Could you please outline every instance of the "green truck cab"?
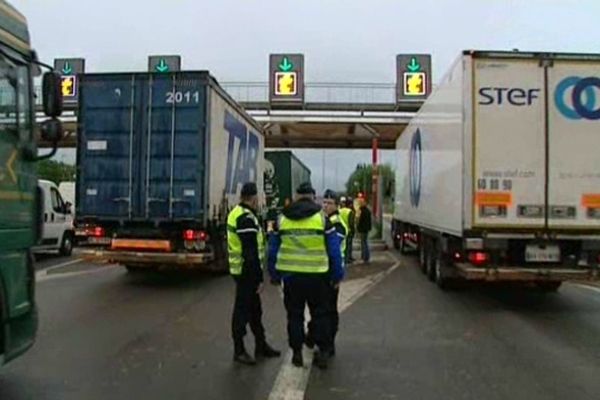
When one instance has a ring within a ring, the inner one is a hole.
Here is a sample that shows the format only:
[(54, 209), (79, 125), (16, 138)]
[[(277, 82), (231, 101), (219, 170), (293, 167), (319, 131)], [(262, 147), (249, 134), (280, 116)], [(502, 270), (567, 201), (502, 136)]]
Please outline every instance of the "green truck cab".
[[(26, 20), (17, 10), (4, 1), (0, 0), (0, 366), (25, 352), (34, 342), (37, 326), (37, 313), (34, 294), (35, 278), (31, 247), (37, 243), (43, 221), (40, 212), (41, 196), (38, 191), (35, 164), (37, 160), (51, 156), (56, 152), (56, 146), (62, 135), (61, 122), (56, 118), (62, 113), (62, 98), (60, 88), (60, 77), (52, 72), (45, 73), (42, 80), (42, 92), (44, 113), (51, 118), (44, 122), (40, 128), (36, 130), (33, 78), (40, 75), (40, 64), (29, 44), (29, 35)], [(41, 134), (41, 139), (52, 144), (53, 152), (41, 157), (37, 155), (36, 136), (38, 130)]]

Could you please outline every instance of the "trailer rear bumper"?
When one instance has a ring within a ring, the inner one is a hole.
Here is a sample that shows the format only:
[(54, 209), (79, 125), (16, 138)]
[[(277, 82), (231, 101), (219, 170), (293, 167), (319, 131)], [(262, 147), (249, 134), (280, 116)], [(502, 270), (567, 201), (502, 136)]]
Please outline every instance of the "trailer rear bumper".
[(512, 267), (500, 267), (496, 268), (490, 267), (485, 268), (477, 267), (464, 263), (458, 263), (456, 267), (460, 275), (467, 280), (482, 281), (527, 281), (531, 282), (542, 281), (600, 281), (600, 270), (593, 268), (549, 268), (540, 267), (534, 268)]
[(81, 251), (81, 257), (88, 261), (105, 262), (144, 267), (161, 266), (172, 266), (192, 268), (205, 266), (215, 261), (214, 253), (210, 252), (204, 253), (169, 253), (151, 252), (129, 251), (119, 251), (86, 249)]

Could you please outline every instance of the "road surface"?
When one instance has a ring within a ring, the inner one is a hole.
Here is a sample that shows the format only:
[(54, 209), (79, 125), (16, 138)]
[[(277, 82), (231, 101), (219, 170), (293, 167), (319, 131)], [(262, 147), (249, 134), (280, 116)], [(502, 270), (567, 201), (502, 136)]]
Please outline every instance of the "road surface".
[[(597, 289), (567, 284), (554, 296), (491, 287), (473, 288), (448, 293), (440, 291), (419, 272), (412, 258), (380, 254), (381, 261), (371, 266), (354, 266), (345, 288), (358, 294), (344, 300), (337, 355), (327, 370), (292, 370), (292, 374), (304, 373), (295, 390), (287, 392), (287, 398), (326, 399), (545, 399), (597, 399), (600, 386), (600, 293)], [(72, 259), (45, 260), (38, 273), (37, 296), (41, 315), (38, 341), (32, 350), (0, 370), (0, 399), (18, 400), (119, 399), (275, 399), (282, 372), (282, 360), (270, 360), (252, 368), (233, 365), (229, 335), (233, 285), (229, 277), (217, 275), (168, 275), (130, 276), (121, 267), (94, 265)], [(271, 286), (262, 298), (266, 324), (272, 343), (285, 350), (285, 315), (278, 290)], [(400, 259), (394, 270), (392, 256)], [(364, 281), (372, 282), (372, 286), (360, 285)]]

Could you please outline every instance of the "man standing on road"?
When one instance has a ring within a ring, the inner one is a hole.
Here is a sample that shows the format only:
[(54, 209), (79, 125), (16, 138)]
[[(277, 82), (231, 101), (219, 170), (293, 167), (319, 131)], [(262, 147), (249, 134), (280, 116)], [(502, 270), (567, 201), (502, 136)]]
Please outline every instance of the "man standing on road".
[[(342, 260), (348, 245), (346, 239), (346, 234), (348, 231), (348, 227), (341, 215), (338, 209), (338, 199), (337, 194), (333, 191), (329, 189), (325, 191), (323, 198), (323, 209), (327, 215), (337, 234), (342, 242), (341, 254)], [(339, 282), (336, 283), (332, 278), (330, 290), (330, 302), (329, 306), (331, 326), (331, 345), (330, 354), (331, 356), (335, 355), (335, 339), (338, 331), (339, 325), (338, 298), (339, 298)]]
[(326, 369), (332, 348), (331, 339), (331, 325), (329, 311), (331, 283), (338, 284), (342, 280), (344, 273), (341, 255), (342, 240), (324, 214), (320, 206), (314, 202), (315, 191), (309, 183), (303, 183), (296, 190), (297, 197), (296, 201), (284, 209), (277, 228), (269, 238), (268, 266), (273, 282), (277, 283), (283, 280), (284, 288), (284, 301), (287, 313), (289, 344), (293, 352), (292, 363), (299, 368), (303, 366), (302, 348), (305, 340), (304, 313), (307, 303), (310, 311), (312, 324), (312, 334), (319, 350), (315, 355), (314, 363), (321, 369)]
[(344, 198), (343, 196), (340, 200), (341, 207), (339, 211), (341, 217), (347, 229), (346, 236), (345, 248), (344, 257), (346, 265), (350, 264), (355, 261), (352, 254), (353, 250), (352, 245), (355, 234), (355, 214), (352, 197)]
[(357, 230), (360, 238), (361, 248), (361, 257), (364, 263), (368, 264), (370, 260), (370, 253), (368, 243), (368, 235), (372, 228), (372, 222), (371, 211), (367, 206), (365, 198), (360, 198), (360, 203), (359, 218), (357, 226)]
[[(241, 203), (229, 213), (227, 221), (227, 234), (229, 265), (230, 272), (236, 283), (236, 293), (232, 321), (232, 333), (234, 344), (234, 361), (242, 364), (251, 365), (256, 364), (256, 359), (262, 357), (268, 358), (280, 356), (280, 352), (272, 348), (266, 341), (265, 330), (262, 323), (262, 309), (260, 295), (262, 291), (263, 274), (262, 267), (264, 256), (264, 235), (256, 213), (258, 202), (258, 191), (255, 183), (247, 183), (242, 186), (241, 197)], [(251, 357), (245, 349), (244, 338), (248, 323), (255, 337), (255, 358)]]

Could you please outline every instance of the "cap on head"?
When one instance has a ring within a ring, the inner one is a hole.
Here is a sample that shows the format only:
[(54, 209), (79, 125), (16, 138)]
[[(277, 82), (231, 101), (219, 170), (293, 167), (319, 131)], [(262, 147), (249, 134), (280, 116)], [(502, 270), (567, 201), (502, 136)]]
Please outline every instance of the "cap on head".
[(304, 182), (298, 186), (296, 190), (296, 194), (301, 195), (315, 195), (316, 193), (314, 189), (310, 183), (308, 182)]
[(329, 199), (334, 200), (334, 201), (337, 205), (338, 201), (338, 197), (336, 192), (330, 189), (328, 189), (324, 192), (323, 197), (325, 199)]
[(249, 197), (257, 195), (258, 193), (257, 185), (253, 182), (248, 182), (243, 185), (241, 192), (241, 196), (246, 198)]

